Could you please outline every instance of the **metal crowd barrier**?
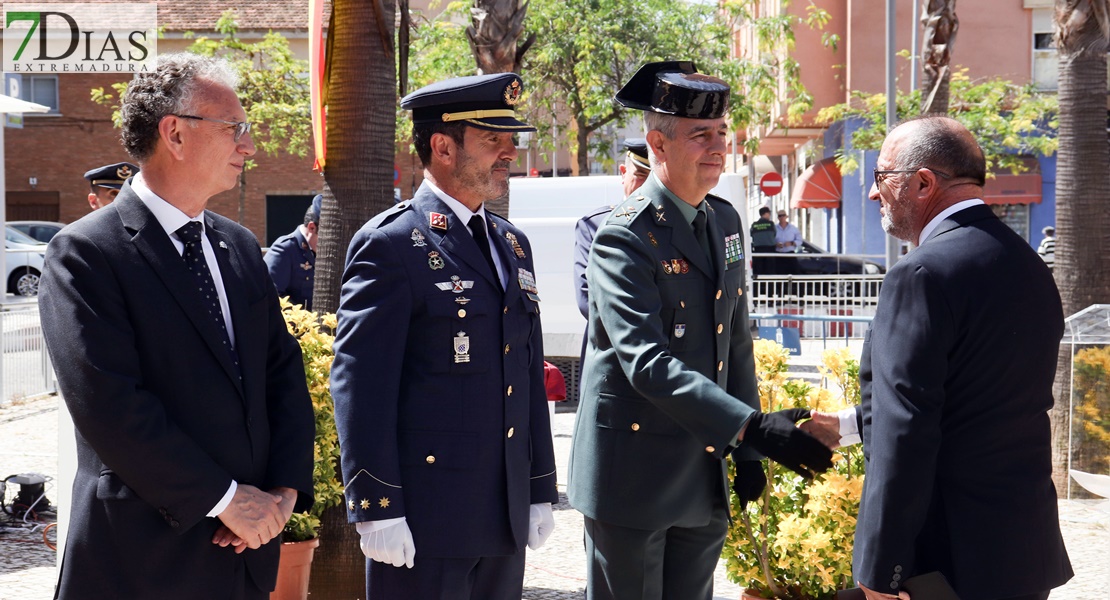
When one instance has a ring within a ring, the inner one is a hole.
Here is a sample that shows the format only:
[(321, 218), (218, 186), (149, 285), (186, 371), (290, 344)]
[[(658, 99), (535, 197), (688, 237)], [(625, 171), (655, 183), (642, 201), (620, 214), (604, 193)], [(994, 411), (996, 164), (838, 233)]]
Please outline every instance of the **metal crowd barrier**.
[(781, 317), (784, 327), (797, 329), (802, 338), (862, 338), (867, 325), (863, 324), (874, 316), (883, 279), (883, 275), (841, 275), (827, 276), (805, 275), (760, 276), (750, 282), (751, 313), (772, 316), (767, 319)]
[(14, 401), (55, 392), (57, 388), (54, 373), (45, 344), (39, 318), (38, 303), (33, 301), (6, 303), (0, 306), (0, 329), (2, 333), (2, 356), (0, 360), (0, 388), (3, 394), (0, 398), (0, 406)]

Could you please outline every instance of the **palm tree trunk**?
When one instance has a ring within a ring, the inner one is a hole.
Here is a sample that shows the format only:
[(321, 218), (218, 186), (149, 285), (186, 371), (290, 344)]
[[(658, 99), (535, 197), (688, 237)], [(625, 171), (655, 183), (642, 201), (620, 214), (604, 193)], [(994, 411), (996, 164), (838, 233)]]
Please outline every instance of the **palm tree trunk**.
[(479, 71), (485, 74), (512, 72), (519, 73), (523, 56), (536, 39), (536, 34), (532, 34), (522, 43), (518, 43), (523, 32), (525, 18), (527, 10), (527, 1), (522, 6), (519, 0), (476, 0), (474, 4), (472, 24), (465, 31)]
[(324, 173), (325, 182), (317, 256), (313, 308), (319, 312), (335, 312), (338, 307), (341, 275), (347, 249), (355, 232), (373, 216), (393, 205), (393, 178), (396, 90), (392, 36), (394, 8), (393, 0), (334, 0), (330, 30), (332, 52), (328, 57), (328, 81), (327, 160)]
[[(313, 307), (318, 312), (335, 312), (338, 308), (341, 276), (347, 248), (353, 235), (369, 218), (392, 205), (396, 91), (392, 35), (394, 8), (392, 0), (333, 0), (327, 60), (327, 157), (324, 173), (324, 190), (317, 255)], [(325, 512), (320, 538), (322, 543), (314, 556), (310, 586), (311, 597), (338, 600), (365, 598), (365, 563), (353, 525), (346, 522), (346, 510), (341, 506)]]
[(921, 114), (946, 114), (948, 110), (951, 50), (955, 40), (959, 25), (955, 9), (956, 0), (921, 0), (926, 3), (922, 24), (924, 31), (922, 46), (922, 64), (923, 74), (921, 86), (922, 94)]
[[(1061, 294), (1065, 315), (1070, 315), (1092, 304), (1110, 302), (1110, 187), (1110, 148), (1107, 137), (1107, 69), (1106, 52), (1110, 44), (1110, 21), (1104, 7), (1100, 16), (1095, 4), (1103, 0), (1058, 0), (1056, 4), (1057, 42), (1059, 50), (1059, 142), (1056, 177), (1056, 246), (1054, 276)], [(1066, 490), (1068, 458), (1070, 377), (1072, 346), (1061, 345), (1054, 389), (1056, 407), (1052, 413), (1054, 481), (1060, 494)]]

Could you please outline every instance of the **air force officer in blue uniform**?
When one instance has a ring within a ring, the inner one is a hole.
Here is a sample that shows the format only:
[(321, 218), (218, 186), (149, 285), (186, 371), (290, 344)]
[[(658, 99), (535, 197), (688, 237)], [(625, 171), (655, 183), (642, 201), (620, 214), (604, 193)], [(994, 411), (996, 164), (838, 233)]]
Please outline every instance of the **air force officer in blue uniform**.
[(331, 388), (335, 401), (349, 520), (357, 525), (368, 560), (368, 597), (377, 600), (519, 600), (522, 594), (525, 544), (534, 549), (543, 544), (553, 527), (551, 504), (557, 500), (555, 468), (544, 382), (540, 308), (530, 245), (521, 231), (483, 208), (484, 202), (507, 194), (509, 166), (517, 157), (512, 134), (534, 129), (516, 118), (514, 108), (524, 90), (518, 75), (510, 73), (452, 79), (419, 90), (402, 99), (402, 107), (413, 110), (414, 144), (424, 166), (425, 181), (414, 196), (374, 218), (355, 235), (349, 250), (343, 277)]
[(287, 296), (292, 304), (299, 304), (310, 311), (314, 285), (314, 270), (322, 196), (317, 194), (307, 210), (302, 224), (289, 234), (279, 237), (270, 247), (264, 258), (269, 273), (277, 289), (278, 296)]
[(759, 460), (765, 455), (807, 476), (831, 466), (831, 452), (793, 424), (809, 411), (760, 412), (744, 287), (740, 216), (728, 202), (706, 195), (722, 174), (728, 132), (724, 117), (730, 88), (719, 79), (697, 73), (692, 62), (666, 62), (645, 65), (616, 96), (617, 102), (645, 112), (646, 138), (652, 154), (652, 174), (635, 195), (617, 207), (595, 236), (589, 260), (589, 330), (581, 397), (573, 439), (568, 492), (571, 504), (585, 516), (588, 599), (708, 600), (712, 595), (712, 575), (721, 551), (728, 524), (726, 455), (738, 460), (735, 488), (743, 501), (756, 499), (765, 485)]

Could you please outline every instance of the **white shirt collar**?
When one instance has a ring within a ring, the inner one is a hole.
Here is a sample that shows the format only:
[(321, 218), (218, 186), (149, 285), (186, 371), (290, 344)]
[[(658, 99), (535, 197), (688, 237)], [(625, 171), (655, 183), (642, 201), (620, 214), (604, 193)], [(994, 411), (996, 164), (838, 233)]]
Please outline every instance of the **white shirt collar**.
[[(460, 220), (464, 226), (468, 226), (471, 218), (476, 214), (482, 217), (484, 223), (486, 221), (486, 217), (484, 209), (484, 203), (480, 206), (477, 212), (472, 211), (459, 201), (450, 196), (440, 189), (429, 179), (425, 179), (424, 182), (438, 198), (444, 202)], [(487, 227), (487, 238), (488, 236), (488, 225)]]
[(140, 171), (132, 180), (131, 187), (138, 197), (154, 215), (156, 219), (168, 235), (173, 238), (176, 231), (190, 221), (199, 221), (204, 227), (203, 212), (195, 218), (191, 218), (179, 209), (160, 197), (147, 186)]
[(919, 247), (939, 225), (945, 219), (958, 212), (974, 206), (985, 204), (983, 200), (977, 198), (961, 201), (947, 208), (933, 218), (922, 230), (918, 240)]

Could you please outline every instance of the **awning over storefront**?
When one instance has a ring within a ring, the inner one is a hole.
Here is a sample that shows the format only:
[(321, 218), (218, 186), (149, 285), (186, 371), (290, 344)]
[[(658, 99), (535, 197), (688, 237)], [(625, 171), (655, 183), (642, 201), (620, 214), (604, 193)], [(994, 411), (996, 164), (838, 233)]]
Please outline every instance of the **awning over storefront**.
[(988, 204), (1023, 204), (1040, 203), (1042, 198), (1042, 176), (1038, 173), (1024, 173), (1019, 175), (1005, 174), (997, 174), (992, 178), (988, 178), (984, 187), (984, 201)]
[(793, 208), (837, 208), (840, 204), (842, 193), (842, 179), (840, 171), (835, 162), (835, 158), (830, 157), (819, 161), (804, 171), (799, 177), (794, 187), (791, 203)]

